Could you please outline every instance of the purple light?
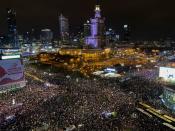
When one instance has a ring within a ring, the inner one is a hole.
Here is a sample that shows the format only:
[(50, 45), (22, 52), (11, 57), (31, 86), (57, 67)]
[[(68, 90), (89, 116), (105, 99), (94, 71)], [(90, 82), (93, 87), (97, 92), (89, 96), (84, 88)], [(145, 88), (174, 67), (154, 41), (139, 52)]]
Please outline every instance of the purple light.
[(95, 10), (95, 18), (93, 19), (91, 19), (91, 25), (90, 23), (91, 29), (91, 36), (90, 36), (85, 39), (85, 43), (90, 46), (94, 48), (99, 48), (102, 44), (102, 37), (98, 34), (104, 34), (99, 32), (102, 30), (98, 27), (102, 27), (101, 26), (100, 24), (104, 24), (104, 19), (101, 18), (101, 13), (100, 6), (98, 5), (96, 5)]

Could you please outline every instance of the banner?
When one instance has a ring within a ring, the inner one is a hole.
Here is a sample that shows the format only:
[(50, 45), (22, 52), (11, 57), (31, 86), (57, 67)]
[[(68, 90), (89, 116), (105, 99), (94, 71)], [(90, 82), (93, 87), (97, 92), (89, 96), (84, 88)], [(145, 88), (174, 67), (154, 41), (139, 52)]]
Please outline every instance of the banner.
[(24, 69), (21, 59), (13, 59), (9, 60), (0, 60), (0, 87), (4, 85), (17, 82), (24, 81)]

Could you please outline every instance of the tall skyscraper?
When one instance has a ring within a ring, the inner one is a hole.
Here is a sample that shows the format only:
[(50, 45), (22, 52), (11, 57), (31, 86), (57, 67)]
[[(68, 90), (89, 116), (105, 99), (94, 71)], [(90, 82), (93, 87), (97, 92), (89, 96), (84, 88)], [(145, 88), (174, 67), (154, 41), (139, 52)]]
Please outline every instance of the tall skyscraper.
[(95, 7), (95, 14), (94, 19), (93, 17), (90, 21), (91, 35), (85, 38), (85, 43), (89, 46), (93, 48), (103, 48), (105, 45), (105, 34), (104, 36), (105, 32), (104, 34), (105, 30), (105, 22), (104, 24), (105, 19), (101, 17), (101, 11), (99, 1), (97, 1), (97, 3)]
[(62, 41), (68, 41), (69, 39), (69, 23), (68, 19), (61, 14), (59, 17), (59, 22), (60, 36)]
[(91, 34), (91, 33), (90, 29), (91, 31), (90, 26), (90, 22), (88, 20), (84, 25), (84, 34), (83, 32), (84, 37), (90, 36)]
[(19, 48), (18, 36), (16, 24), (16, 13), (15, 9), (11, 8), (7, 8), (7, 15), (8, 29), (8, 36), (10, 48)]
[(129, 25), (124, 25), (123, 28), (123, 32), (124, 30), (123, 35), (123, 40), (126, 41), (130, 41), (131, 39), (131, 29)]

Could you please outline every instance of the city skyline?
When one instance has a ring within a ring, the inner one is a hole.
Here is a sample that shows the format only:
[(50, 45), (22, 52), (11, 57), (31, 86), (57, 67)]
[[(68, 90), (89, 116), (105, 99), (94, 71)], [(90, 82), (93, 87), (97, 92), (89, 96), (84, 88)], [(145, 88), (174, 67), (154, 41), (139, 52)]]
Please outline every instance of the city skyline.
[(0, 8), (0, 131), (12, 131), (17, 130), (26, 131), (30, 130), (35, 131), (45, 130), (52, 131), (121, 131), (129, 130), (136, 131), (163, 131), (175, 130), (175, 27), (174, 2), (165, 2), (161, 0), (148, 1), (132, 0), (92, 0), (88, 1), (78, 0), (54, 0), (50, 1), (46, 0), (28, 1), (20, 0), (16, 1), (12, 0), (5, 7), (2, 3), (3, 8)]
[[(110, 1), (103, 0), (101, 3), (103, 16), (106, 18), (106, 23), (107, 27), (110, 27), (120, 33), (124, 24), (130, 24), (132, 27), (132, 34), (133, 39), (154, 39), (156, 40), (162, 38), (170, 37), (174, 38), (175, 34), (175, 28), (174, 24), (175, 20), (175, 16), (173, 15), (174, 9), (172, 6), (174, 5), (174, 2), (164, 3), (166, 2), (156, 0), (151, 2), (150, 0), (141, 2), (137, 0), (131, 2), (127, 1), (123, 1), (117, 0), (119, 1), (109, 0)], [(83, 30), (83, 23), (87, 21), (91, 17), (93, 16), (93, 11), (95, 3), (95, 0), (88, 1), (87, 3), (78, 0), (72, 1), (61, 1), (63, 0), (50, 2), (44, 1), (38, 1), (34, 3), (30, 2), (24, 2), (20, 0), (10, 4), (11, 7), (15, 7), (17, 11), (17, 28), (19, 31), (19, 33), (29, 31), (33, 28), (35, 28), (39, 30), (43, 28), (51, 28), (57, 36), (58, 32), (58, 17), (61, 12), (70, 20), (71, 31), (75, 31), (80, 30), (76, 28), (81, 26)], [(1, 30), (0, 33), (4, 33), (7, 29), (5, 25), (7, 25), (5, 19), (5, 9), (1, 8), (0, 11), (0, 26)], [(6, 2), (2, 2), (7, 8)]]

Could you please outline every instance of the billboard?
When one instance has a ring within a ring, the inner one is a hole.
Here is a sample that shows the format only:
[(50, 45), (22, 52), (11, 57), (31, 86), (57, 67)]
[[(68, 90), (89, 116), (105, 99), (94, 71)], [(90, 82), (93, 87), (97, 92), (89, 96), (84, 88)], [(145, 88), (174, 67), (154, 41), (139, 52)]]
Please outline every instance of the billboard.
[(19, 55), (10, 55), (12, 56), (8, 55), (10, 56), (1, 56), (2, 61), (3, 60), (8, 59), (14, 59), (21, 58), (21, 56)]
[(169, 80), (173, 79), (174, 81), (175, 77), (175, 68), (164, 67), (160, 67), (159, 72), (159, 77), (167, 79), (171, 79)]
[(23, 81), (24, 81), (24, 69), (23, 64), (21, 59), (12, 59), (8, 60), (0, 60), (0, 88), (6, 86), (4, 85), (9, 85), (19, 83)]

